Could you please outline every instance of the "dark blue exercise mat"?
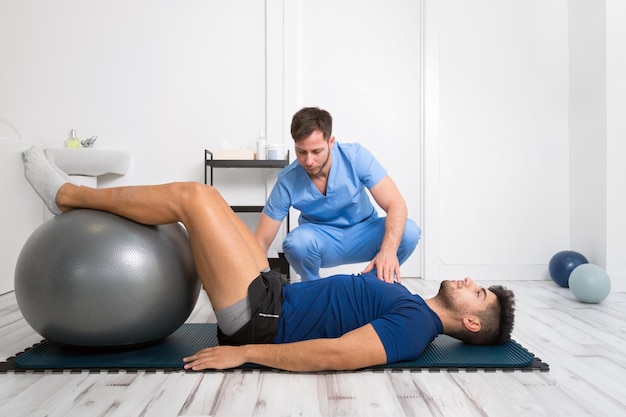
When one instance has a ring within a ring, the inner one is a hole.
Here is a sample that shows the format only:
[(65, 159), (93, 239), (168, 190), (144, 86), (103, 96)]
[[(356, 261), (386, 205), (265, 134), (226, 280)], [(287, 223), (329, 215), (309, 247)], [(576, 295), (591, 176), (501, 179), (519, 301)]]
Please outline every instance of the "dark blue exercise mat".
[[(183, 371), (182, 358), (190, 355), (206, 347), (217, 345), (216, 324), (187, 323), (167, 338), (155, 344), (127, 349), (118, 348), (105, 350), (70, 348), (45, 340), (4, 363), (0, 367), (0, 371), (51, 370), (83, 370), (111, 372), (120, 370), (173, 371)], [(420, 357), (414, 360), (373, 367), (368, 369), (406, 369), (416, 371), (493, 370), (532, 370), (548, 371), (549, 367), (514, 340), (499, 346), (477, 346), (467, 345), (443, 334), (432, 342)], [(246, 364), (239, 369), (269, 369), (264, 367), (251, 364)]]

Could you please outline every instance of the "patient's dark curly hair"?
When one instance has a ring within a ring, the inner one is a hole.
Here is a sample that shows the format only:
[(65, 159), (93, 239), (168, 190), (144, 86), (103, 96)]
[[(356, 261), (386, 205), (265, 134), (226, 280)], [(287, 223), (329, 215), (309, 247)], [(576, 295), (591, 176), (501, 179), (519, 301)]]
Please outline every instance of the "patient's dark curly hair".
[(495, 326), (497, 330), (494, 335), (492, 344), (504, 344), (510, 340), (512, 331), (514, 326), (515, 306), (514, 292), (500, 285), (495, 285), (488, 288), (489, 290), (495, 293), (498, 299), (499, 309), (499, 315), (498, 320), (499, 324)]
[(497, 302), (494, 302), (484, 310), (477, 314), (481, 324), (481, 329), (477, 332), (473, 332), (467, 329), (463, 329), (455, 334), (450, 335), (468, 344), (481, 345), (497, 345), (509, 342), (514, 325), (514, 311), (515, 301), (513, 292), (500, 285), (493, 285), (488, 288), (497, 296)]

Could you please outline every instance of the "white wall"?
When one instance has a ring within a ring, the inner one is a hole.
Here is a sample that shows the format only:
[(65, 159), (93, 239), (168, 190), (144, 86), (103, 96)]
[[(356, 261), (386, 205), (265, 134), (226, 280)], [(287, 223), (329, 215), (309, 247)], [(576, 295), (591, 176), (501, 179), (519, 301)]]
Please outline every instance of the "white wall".
[[(481, 0), (471, 2), (450, 0), (443, 2), (426, 2), (426, 98), (426, 182), (426, 277), (434, 279), (470, 276), (481, 279), (546, 279), (548, 258), (570, 245), (568, 126), (568, 67), (567, 2)], [(428, 88), (437, 90), (428, 94)]]
[[(114, 0), (109, 2), (66, 0), (57, 2), (4, 0), (0, 17), (0, 50), (7, 65), (0, 66), (0, 116), (12, 121), (24, 137), (51, 147), (61, 147), (70, 129), (76, 128), (81, 137), (98, 136), (96, 147), (128, 150), (134, 159), (126, 177), (109, 176), (98, 182), (102, 186), (163, 182), (177, 180), (203, 180), (202, 150), (218, 148), (224, 140), (253, 150), (258, 130), (265, 131), (270, 141), (292, 144), (288, 129), (292, 114), (305, 104), (325, 106), (335, 117), (337, 138), (342, 141), (360, 141), (377, 153), (407, 197), (411, 217), (420, 222), (419, 142), (420, 28), (419, 3), (407, 0), (356, 2), (296, 2), (245, 0), (209, 2), (193, 0), (171, 1)], [(276, 172), (258, 174), (243, 170), (215, 170), (214, 182), (231, 204), (262, 204)], [(405, 276), (419, 276), (419, 256), (417, 252), (404, 269)], [(254, 228), (254, 215), (244, 219)], [(322, 22), (325, 36), (319, 30)]]
[[(579, 248), (611, 273), (615, 289), (626, 287), (623, 163), (624, 146), (624, 16), (624, 2), (479, 0), (329, 2), (266, 0), (203, 1), (199, 0), (115, 0), (104, 2), (89, 0), (2, 0), (0, 18), (0, 117), (10, 120), (27, 140), (61, 147), (69, 129), (76, 128), (81, 136), (98, 135), (97, 147), (129, 150), (134, 159), (127, 177), (106, 179), (105, 185), (203, 179), (202, 153), (226, 140), (252, 149), (259, 129), (278, 142), (291, 143), (288, 131), (291, 116), (301, 105), (323, 105), (336, 115), (338, 139), (363, 141), (378, 152), (409, 201), (411, 214), (425, 230), (419, 247), (424, 261), (420, 266), (418, 250), (410, 262), (425, 272), (407, 273), (433, 279), (470, 275), (483, 279), (547, 279), (546, 264), (557, 250)], [(231, 204), (262, 203), (270, 177), (227, 171), (215, 178)], [(604, 135), (606, 151), (592, 145), (594, 181), (576, 171), (570, 176), (571, 161), (580, 165), (588, 134)], [(584, 113), (583, 85), (594, 93), (593, 102), (602, 106), (602, 73), (605, 72), (606, 131), (602, 133), (601, 111), (589, 123), (577, 116)], [(594, 189), (601, 200), (587, 206), (571, 193), (582, 186), (590, 188), (604, 177), (605, 191)], [(592, 51), (595, 61), (604, 59), (596, 47), (605, 43), (606, 64), (584, 66), (586, 52)], [(592, 33), (591, 44), (572, 45), (572, 39)], [(0, 124), (0, 135), (13, 136), (12, 130)], [(422, 164), (423, 170), (410, 162), (415, 153)], [(592, 209), (593, 218), (584, 220), (585, 207)], [(418, 148), (417, 141), (416, 129), (424, 141)], [(424, 37), (418, 40), (421, 17)], [(596, 169), (605, 161), (605, 174)], [(577, 21), (583, 26), (570, 33)]]
[[(0, 8), (0, 118), (7, 120), (20, 131), (23, 140), (61, 148), (69, 130), (75, 128), (82, 138), (97, 135), (96, 147), (127, 150), (133, 157), (130, 173), (124, 177), (109, 176), (99, 181), (103, 185), (157, 183), (178, 180), (203, 180), (204, 148), (219, 148), (223, 140), (253, 149), (258, 132), (266, 129), (265, 74), (265, 4), (257, 0), (243, 0), (210, 2), (199, 0), (115, 0), (103, 2), (90, 0), (64, 0), (53, 2), (38, 0), (1, 0)], [(263, 204), (265, 197), (264, 177), (236, 172), (221, 177), (232, 204), (239, 204), (243, 184), (253, 184), (242, 192), (254, 204)], [(14, 174), (20, 175), (18, 182), (36, 200), (35, 195), (23, 179), (21, 169), (12, 175), (3, 177), (3, 190), (15, 185)], [(14, 237), (15, 251), (2, 250), (5, 256), (18, 253), (23, 242), (22, 235), (6, 234)], [(17, 137), (12, 128), (0, 122), (0, 136)], [(2, 230), (13, 229), (14, 217), (3, 215)], [(12, 284), (13, 276), (3, 270), (2, 289)], [(2, 257), (8, 272), (14, 268), (15, 256)], [(10, 192), (12, 198), (21, 198), (22, 194)]]
[(196, 0), (114, 0), (105, 2), (89, 0), (64, 0), (53, 2), (38, 0), (3, 0), (0, 15), (0, 97), (0, 116), (10, 120), (21, 132), (23, 137), (53, 147), (62, 147), (69, 130), (75, 127), (82, 138), (98, 135), (97, 147), (128, 150), (133, 156), (131, 174), (117, 182), (154, 183), (176, 180), (202, 180), (203, 149), (219, 147), (223, 139), (253, 149), (258, 130), (265, 130), (265, 3), (257, 0), (212, 1)]
[(607, 237), (606, 252), (606, 269), (611, 277), (614, 290), (626, 291), (626, 215), (626, 181), (626, 167), (624, 163), (624, 155), (626, 155), (626, 92), (626, 30), (626, 2), (619, 0), (606, 0), (606, 78), (607, 146), (606, 171), (607, 181), (606, 188), (607, 198), (606, 233)]
[(569, 125), (571, 201), (571, 248), (585, 254), (590, 261), (605, 266), (607, 227), (607, 164), (607, 129), (606, 96), (607, 91), (606, 74), (606, 10), (604, 1), (573, 0), (568, 3), (569, 7), (570, 103)]
[(23, 174), (22, 152), (34, 144), (23, 141), (12, 139), (15, 135), (4, 137), (0, 133), (0, 182), (4, 196), (0, 205), (0, 294), (12, 291), (14, 287), (14, 278), (15, 264), (23, 245), (31, 234), (43, 222), (44, 205), (36, 194), (32, 192)]
[(527, 2), (483, 0), (474, 2), (452, 1), (425, 1), (425, 158), (426, 164), (425, 223), (428, 228), (425, 261), (426, 278), (436, 279), (469, 274), (481, 278), (506, 279), (548, 279), (547, 262), (558, 250), (571, 249), (584, 253), (591, 262), (607, 268), (614, 290), (626, 290), (624, 198), (624, 150), (625, 33), (622, 24), (626, 6), (620, 1), (533, 1)]

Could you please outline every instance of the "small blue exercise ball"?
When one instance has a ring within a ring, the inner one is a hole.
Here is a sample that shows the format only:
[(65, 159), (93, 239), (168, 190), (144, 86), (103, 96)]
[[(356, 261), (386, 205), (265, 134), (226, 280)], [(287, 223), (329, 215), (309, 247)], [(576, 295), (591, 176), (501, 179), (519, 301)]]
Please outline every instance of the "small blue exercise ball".
[(15, 296), (23, 316), (33, 329), (49, 341), (67, 345), (86, 347), (128, 346), (153, 342), (168, 336), (181, 326), (193, 310), (201, 288), (196, 271), (186, 230), (178, 223), (156, 226), (143, 225), (107, 212), (92, 210), (72, 210), (48, 220), (37, 228), (25, 243), (18, 258), (15, 273)]
[(571, 291), (577, 300), (586, 303), (598, 303), (605, 299), (609, 294), (611, 289), (611, 285), (609, 276), (604, 269), (596, 265), (587, 263), (576, 267), (572, 272), (569, 279), (569, 286)]
[(552, 257), (549, 263), (549, 275), (553, 281), (562, 287), (569, 288), (569, 277), (573, 270), (580, 265), (588, 263), (587, 257), (575, 251), (565, 250), (557, 253)]

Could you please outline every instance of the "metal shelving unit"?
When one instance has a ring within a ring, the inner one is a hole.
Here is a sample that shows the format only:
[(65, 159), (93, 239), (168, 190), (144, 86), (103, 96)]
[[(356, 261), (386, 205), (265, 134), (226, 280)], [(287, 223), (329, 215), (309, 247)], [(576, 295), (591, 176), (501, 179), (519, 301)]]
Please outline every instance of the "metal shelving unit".
[[(205, 171), (204, 174), (204, 183), (213, 186), (213, 170), (216, 168), (226, 168), (259, 169), (263, 168), (276, 169), (281, 169), (289, 165), (289, 150), (285, 159), (279, 160), (233, 160), (213, 159), (213, 153), (205, 148), (204, 162)], [(282, 253), (279, 253), (279, 258), (269, 258), (270, 265), (271, 269), (280, 268), (280, 272), (289, 278), (289, 266)], [(237, 205), (231, 207), (234, 212), (247, 213), (261, 213), (263, 209), (264, 205)], [(289, 224), (289, 213), (286, 219), (286, 228), (288, 234), (290, 229)]]

